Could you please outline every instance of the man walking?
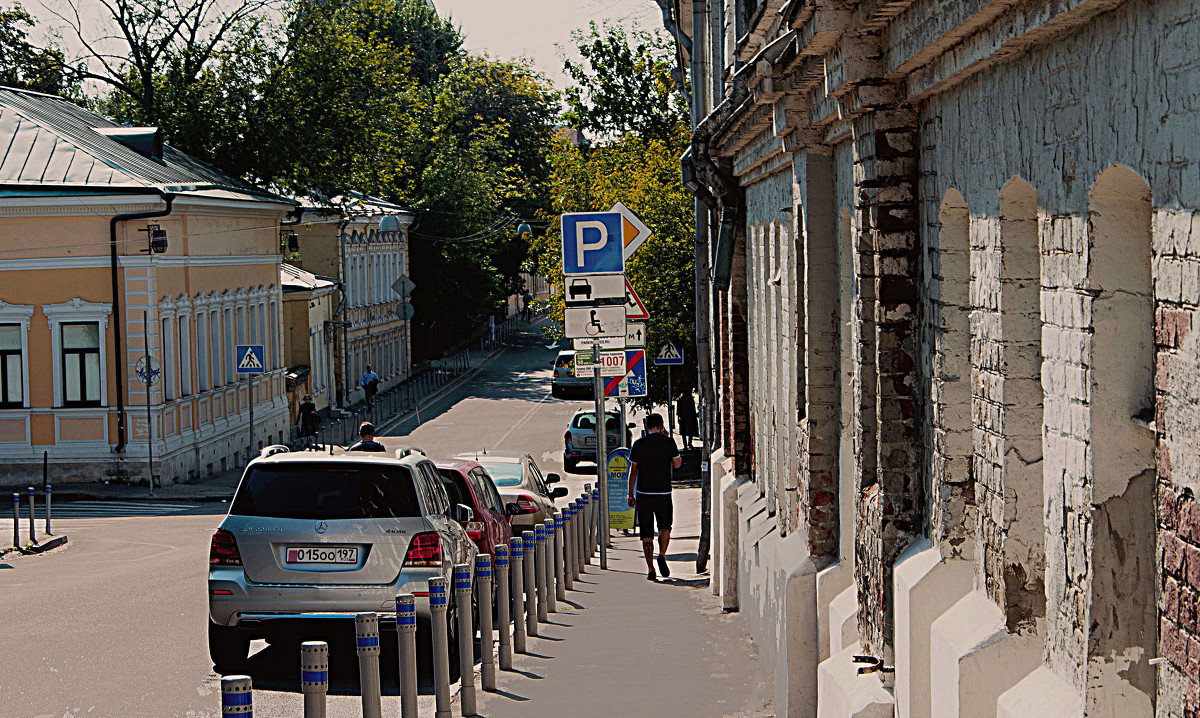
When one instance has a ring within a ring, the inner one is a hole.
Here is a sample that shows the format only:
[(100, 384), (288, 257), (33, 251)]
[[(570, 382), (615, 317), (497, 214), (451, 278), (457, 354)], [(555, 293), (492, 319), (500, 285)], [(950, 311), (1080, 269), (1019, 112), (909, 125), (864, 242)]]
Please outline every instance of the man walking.
[(360, 379), (360, 384), (364, 390), (364, 398), (369, 407), (373, 407), (375, 395), (376, 395), (380, 379), (379, 375), (373, 371), (372, 365), (367, 365), (366, 370)]
[(381, 444), (375, 440), (375, 426), (369, 422), (363, 422), (360, 426), (359, 433), (361, 439), (346, 450), (348, 451), (386, 452), (386, 448)]
[(648, 416), (645, 422), (648, 433), (636, 441), (631, 448), (628, 505), (635, 508), (645, 559), (648, 569), (647, 579), (653, 581), (656, 577), (653, 555), (655, 523), (659, 532), (659, 552), (657, 558), (658, 567), (664, 577), (670, 577), (670, 572), (666, 557), (673, 515), (671, 488), (672, 469), (681, 467), (681, 458), (674, 440), (664, 432), (663, 416), (655, 413)]

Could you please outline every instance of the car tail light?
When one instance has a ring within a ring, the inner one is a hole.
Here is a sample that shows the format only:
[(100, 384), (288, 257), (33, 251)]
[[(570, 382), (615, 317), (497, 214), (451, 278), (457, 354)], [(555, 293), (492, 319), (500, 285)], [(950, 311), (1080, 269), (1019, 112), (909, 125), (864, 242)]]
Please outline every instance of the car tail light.
[(571, 433), (569, 430), (564, 433), (564, 439), (565, 443), (570, 444), (571, 442)]
[(444, 557), (440, 534), (434, 532), (423, 532), (414, 535), (410, 543), (404, 562), (404, 567), (441, 567), (444, 561)]
[(219, 589), (215, 589), (211, 591), (211, 595), (231, 595), (234, 593), (230, 590)]
[(242, 562), (235, 539), (232, 533), (223, 529), (219, 529), (213, 535), (210, 547), (210, 565), (227, 566), (241, 566)]
[(466, 523), (465, 529), (467, 534), (474, 542), (478, 543), (482, 540), (485, 530), (485, 526), (483, 522), (473, 522), (475, 521)]
[(536, 513), (538, 510), (538, 506), (532, 497), (528, 495), (522, 494), (518, 496), (517, 502), (520, 509), (519, 514), (525, 514)]

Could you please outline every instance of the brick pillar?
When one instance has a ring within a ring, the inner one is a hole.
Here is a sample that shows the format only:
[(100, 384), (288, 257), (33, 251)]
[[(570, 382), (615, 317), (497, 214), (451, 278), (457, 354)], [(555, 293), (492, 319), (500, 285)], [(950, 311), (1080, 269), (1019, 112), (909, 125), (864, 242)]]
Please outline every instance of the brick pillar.
[(745, 253), (746, 241), (744, 230), (739, 228), (733, 254), (731, 284), (727, 293), (729, 324), (729, 353), (727, 361), (730, 376), (728, 383), (729, 399), (728, 412), (730, 424), (728, 451), (733, 457), (735, 475), (749, 476), (753, 466), (753, 451), (749, 394), (750, 374), (748, 356), (748, 303)]

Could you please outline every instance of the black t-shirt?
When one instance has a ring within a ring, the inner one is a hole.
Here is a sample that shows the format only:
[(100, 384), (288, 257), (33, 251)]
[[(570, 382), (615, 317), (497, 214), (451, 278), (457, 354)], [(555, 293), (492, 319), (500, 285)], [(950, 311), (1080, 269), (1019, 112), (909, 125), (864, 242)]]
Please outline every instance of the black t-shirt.
[(349, 447), (346, 451), (386, 452), (386, 448), (381, 444), (373, 440), (369, 440), (363, 439)]
[(637, 474), (635, 488), (637, 493), (654, 494), (669, 494), (671, 490), (672, 459), (680, 454), (672, 437), (660, 432), (652, 432), (636, 440), (631, 448), (630, 461), (637, 464)]

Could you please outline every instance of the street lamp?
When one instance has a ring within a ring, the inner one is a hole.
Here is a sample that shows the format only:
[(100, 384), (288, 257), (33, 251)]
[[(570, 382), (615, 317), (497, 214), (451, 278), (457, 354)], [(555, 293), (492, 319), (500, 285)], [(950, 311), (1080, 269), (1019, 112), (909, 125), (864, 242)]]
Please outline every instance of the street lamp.
[(521, 223), (518, 227), (517, 231), (519, 236), (523, 236), (527, 234), (532, 234), (532, 230), (529, 224), (525, 223)]
[(147, 233), (147, 240), (148, 244), (147, 249), (140, 251), (148, 254), (153, 253), (158, 254), (165, 253), (168, 247), (167, 232), (160, 225), (154, 224), (148, 224), (146, 228), (137, 231)]

